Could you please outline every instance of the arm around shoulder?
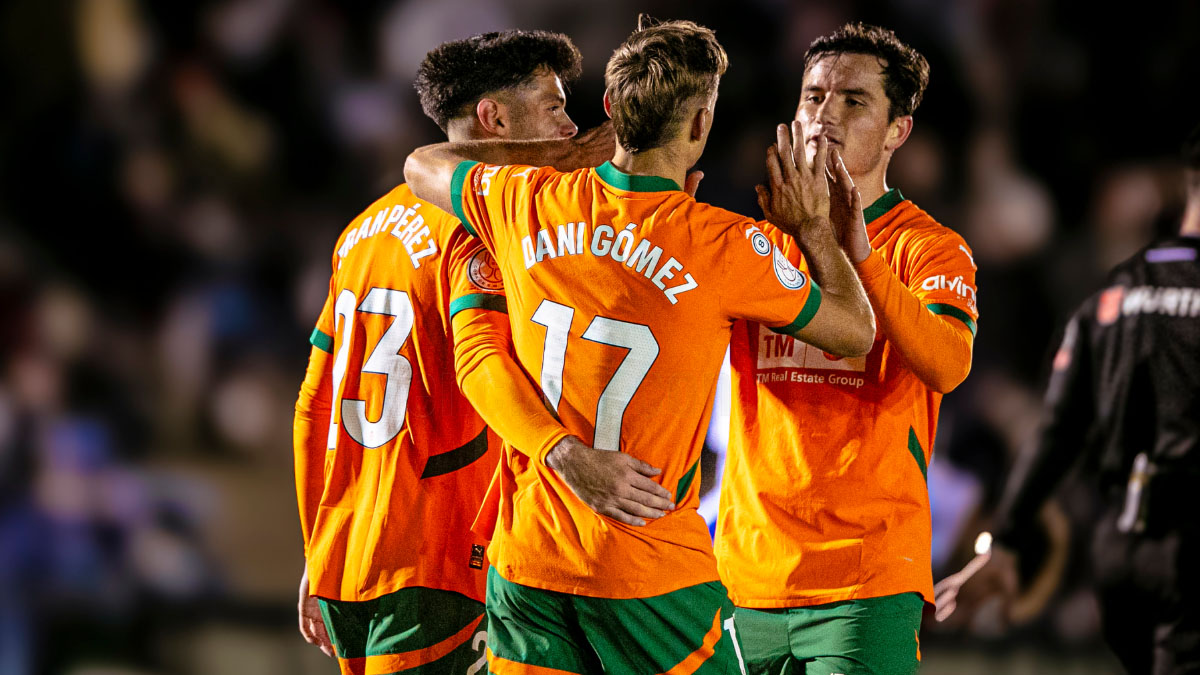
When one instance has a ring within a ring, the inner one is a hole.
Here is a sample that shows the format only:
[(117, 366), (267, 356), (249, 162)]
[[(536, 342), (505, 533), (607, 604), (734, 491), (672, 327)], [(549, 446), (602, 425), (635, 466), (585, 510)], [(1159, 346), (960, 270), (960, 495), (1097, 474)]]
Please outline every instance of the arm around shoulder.
[(441, 143), (420, 147), (413, 151), (406, 160), (404, 168), (405, 180), (414, 194), (419, 198), (428, 202), (449, 213), (454, 213), (454, 206), (452, 202), (452, 182), (456, 170), (464, 158), (454, 152), (453, 143)]

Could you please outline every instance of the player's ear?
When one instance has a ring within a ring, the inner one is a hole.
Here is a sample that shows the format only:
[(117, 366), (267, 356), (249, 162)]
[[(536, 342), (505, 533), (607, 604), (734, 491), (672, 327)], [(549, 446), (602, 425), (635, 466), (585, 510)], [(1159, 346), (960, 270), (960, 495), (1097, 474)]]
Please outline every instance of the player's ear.
[(603, 107), (606, 114), (611, 120), (612, 117), (612, 112), (611, 103), (608, 90), (606, 90), (603, 96)]
[(480, 125), (488, 134), (499, 137), (506, 137), (509, 132), (509, 125), (507, 117), (507, 107), (493, 99), (483, 98), (476, 104), (476, 116)]
[(713, 116), (712, 110), (706, 107), (699, 108), (693, 117), (690, 134), (690, 140), (695, 141), (703, 140), (711, 127)]
[(885, 142), (884, 149), (887, 151), (893, 151), (903, 145), (910, 135), (913, 128), (913, 119), (911, 115), (907, 115), (896, 118), (889, 125), (888, 136)]

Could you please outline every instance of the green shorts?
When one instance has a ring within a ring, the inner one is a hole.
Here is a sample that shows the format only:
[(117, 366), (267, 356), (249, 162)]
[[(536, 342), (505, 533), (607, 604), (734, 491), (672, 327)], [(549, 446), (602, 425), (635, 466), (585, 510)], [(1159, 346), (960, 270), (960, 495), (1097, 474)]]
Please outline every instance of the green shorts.
[(918, 593), (906, 593), (882, 597), (838, 602), (808, 607), (773, 610), (736, 609), (735, 621), (748, 671), (751, 675), (906, 675), (917, 673), (920, 664), (919, 631), (924, 601)]
[(547, 591), (509, 582), (491, 568), (488, 579), (487, 596), (489, 665), (492, 673), (537, 675), (618, 673), (690, 675), (745, 675), (732, 617), (733, 607), (722, 584), (713, 582), (688, 587), (659, 596), (637, 599), (604, 599)]
[(487, 672), (486, 659), (487, 620), (483, 604), (454, 592), (412, 586), (369, 601), (353, 602), (319, 599), (323, 619), (344, 675), (378, 675), (396, 673), (411, 675), (474, 675)]

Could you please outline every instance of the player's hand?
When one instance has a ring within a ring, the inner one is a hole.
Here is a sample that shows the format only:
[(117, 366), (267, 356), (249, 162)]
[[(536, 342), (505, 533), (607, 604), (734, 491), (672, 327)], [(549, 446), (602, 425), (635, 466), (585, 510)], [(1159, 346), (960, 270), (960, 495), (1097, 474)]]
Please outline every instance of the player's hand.
[(799, 121), (793, 121), (790, 128), (782, 124), (778, 125), (776, 143), (768, 148), (766, 163), (769, 185), (756, 187), (759, 204), (767, 220), (789, 235), (801, 242), (815, 230), (828, 227), (830, 212), (830, 195), (826, 169), (828, 158), (828, 146), (825, 137), (818, 137), (818, 149), (811, 164), (806, 160), (803, 135)]
[(597, 167), (612, 159), (615, 153), (616, 145), (616, 136), (610, 119), (603, 123), (570, 139), (571, 149), (574, 156), (572, 165), (580, 167)]
[(309, 582), (307, 574), (307, 567), (306, 565), (299, 586), (298, 611), (300, 633), (307, 642), (316, 646), (329, 657), (334, 657), (334, 651), (321, 614), (317, 598), (309, 594)]
[(649, 477), (660, 474), (661, 470), (624, 453), (591, 448), (574, 436), (569, 436), (558, 443), (546, 456), (546, 464), (557, 472), (577, 496), (594, 511), (629, 525), (644, 526), (647, 519), (659, 518), (675, 508), (668, 491)]
[(852, 263), (859, 263), (866, 259), (872, 250), (866, 227), (860, 195), (846, 168), (838, 150), (834, 148), (828, 154), (827, 177), (830, 188), (830, 218), (839, 243)]

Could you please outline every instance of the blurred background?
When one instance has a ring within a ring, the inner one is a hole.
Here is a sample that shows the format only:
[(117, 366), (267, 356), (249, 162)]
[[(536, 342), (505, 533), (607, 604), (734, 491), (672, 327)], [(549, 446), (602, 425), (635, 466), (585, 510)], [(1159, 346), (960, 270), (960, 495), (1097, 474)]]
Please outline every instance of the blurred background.
[[(422, 55), (442, 41), (509, 27), (553, 29), (570, 34), (584, 54), (584, 77), (570, 89), (568, 111), (582, 129), (600, 123), (603, 63), (645, 10), (660, 18), (692, 18), (714, 28), (730, 55), (699, 198), (755, 215), (754, 191), (775, 123), (791, 119), (798, 99), (803, 53), (812, 39), (852, 19), (883, 24), (928, 56), (933, 72), (913, 135), (893, 161), (889, 182), (971, 243), (979, 269), (979, 332), (972, 375), (946, 401), (930, 477), (935, 526), (935, 577), (958, 568), (998, 497), (1007, 469), (1033, 432), (1048, 353), (1068, 311), (1098, 285), (1104, 271), (1177, 223), (1183, 201), (1176, 149), (1200, 117), (1200, 3), (1144, 2), (1110, 14), (1055, 0), (740, 1), (735, 4), (653, 0), (564, 3), (523, 0), (362, 1), (242, 0), (150, 2), (146, 0), (9, 0), (0, 5), (0, 594), (0, 674), (333, 673), (337, 667), (300, 639), (295, 627), (296, 585), (303, 565), (292, 478), (291, 409), (304, 369), (310, 332), (326, 293), (332, 245), (349, 219), (401, 178), (402, 160), (413, 147), (440, 139), (437, 127), (422, 115), (411, 83)], [(1043, 595), (1044, 607), (1007, 632), (986, 612), (953, 626), (928, 626), (921, 637), (926, 673), (1117, 672), (1098, 637), (1083, 537), (1062, 538), (1091, 517), (1092, 495), (1081, 483), (1065, 490), (1046, 523), (1075, 554), (1058, 564), (1067, 581)], [(717, 432), (705, 465), (711, 487), (722, 443)]]

